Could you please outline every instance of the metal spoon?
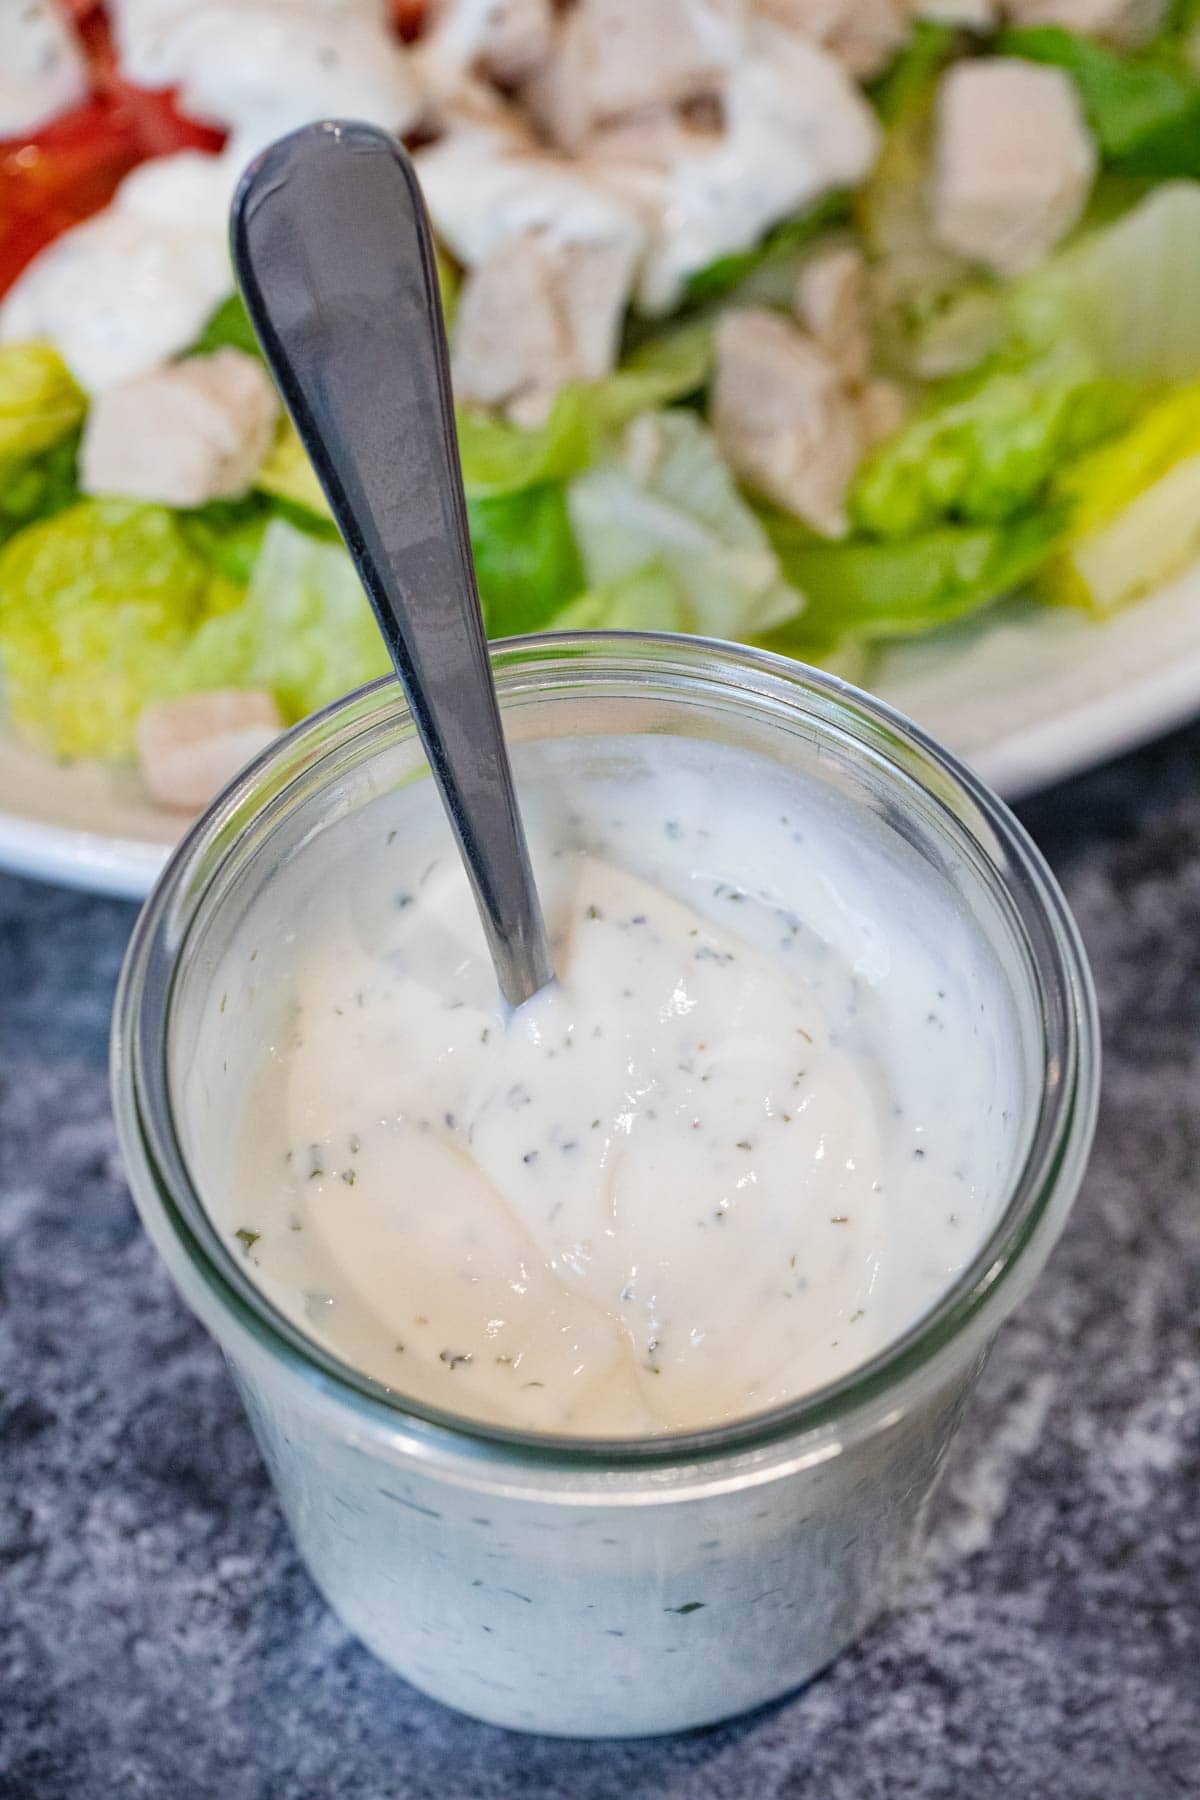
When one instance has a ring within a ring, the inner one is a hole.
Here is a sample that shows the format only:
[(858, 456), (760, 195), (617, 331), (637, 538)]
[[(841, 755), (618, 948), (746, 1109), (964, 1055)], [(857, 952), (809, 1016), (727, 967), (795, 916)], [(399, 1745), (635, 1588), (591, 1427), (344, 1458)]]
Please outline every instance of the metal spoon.
[(475, 893), (501, 992), (516, 1007), (553, 978), (542, 913), (531, 871), (494, 689), (474, 571), (454, 420), (444, 325), (428, 221), (411, 161), (391, 135), (361, 123), (321, 122), (282, 138), (251, 164), (234, 199), (231, 228), (234, 269), (256, 333), (354, 561), (407, 697)]

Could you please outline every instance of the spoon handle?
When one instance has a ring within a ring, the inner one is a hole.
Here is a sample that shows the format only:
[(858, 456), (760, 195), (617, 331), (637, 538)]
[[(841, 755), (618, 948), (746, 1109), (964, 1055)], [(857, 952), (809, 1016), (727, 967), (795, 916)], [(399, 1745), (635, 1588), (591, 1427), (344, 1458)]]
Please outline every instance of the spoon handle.
[(365, 588), (405, 692), (473, 886), (502, 993), (515, 1007), (552, 978), (548, 946), (505, 747), (474, 573), (454, 419), (446, 342), (430, 228), (411, 161), (392, 136), (365, 124), (321, 122), (279, 140), (249, 167), (233, 204), (232, 249), (237, 278), (255, 330)]

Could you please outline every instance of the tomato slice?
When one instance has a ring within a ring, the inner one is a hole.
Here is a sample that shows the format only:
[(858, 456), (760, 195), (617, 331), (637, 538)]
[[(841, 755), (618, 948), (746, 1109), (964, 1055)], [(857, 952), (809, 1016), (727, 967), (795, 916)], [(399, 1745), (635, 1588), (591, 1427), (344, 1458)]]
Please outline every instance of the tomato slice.
[(405, 41), (411, 41), (418, 36), (423, 25), (427, 8), (427, 0), (389, 0), (392, 23), (399, 34)]
[(106, 206), (123, 177), (142, 160), (187, 149), (215, 152), (224, 144), (224, 133), (182, 116), (170, 91), (142, 90), (123, 80), (118, 71), (106, 20), (92, 0), (74, 0), (73, 11), (87, 50), (94, 96), (25, 139), (0, 141), (0, 293), (4, 292), (34, 255), (60, 233)]
[(62, 231), (106, 205), (123, 176), (141, 159), (138, 145), (127, 122), (116, 116), (106, 103), (93, 98), (25, 140), (11, 140), (0, 144), (0, 293), (6, 289), (33, 255)]

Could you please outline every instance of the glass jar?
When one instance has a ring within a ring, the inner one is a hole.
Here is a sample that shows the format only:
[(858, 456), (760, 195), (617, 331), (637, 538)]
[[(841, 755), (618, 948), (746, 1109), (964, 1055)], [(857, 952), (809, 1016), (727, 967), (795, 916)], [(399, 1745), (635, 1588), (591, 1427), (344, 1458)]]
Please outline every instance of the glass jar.
[(230, 786), (178, 847), (139, 920), (125, 964), (113, 1028), (113, 1084), (120, 1140), (138, 1208), (183, 1295), (224, 1349), (299, 1549), (334, 1611), (391, 1668), (445, 1703), (504, 1726), (571, 1735), (650, 1734), (707, 1724), (792, 1690), (835, 1657), (889, 1601), (910, 1565), (932, 1490), (975, 1376), (998, 1327), (1028, 1289), (1061, 1229), (1084, 1168), (1095, 1119), (1099, 1055), (1094, 1000), (1080, 941), (1055, 882), (1015, 819), (964, 768), (889, 709), (836, 679), (768, 654), (704, 640), (613, 633), (511, 640), (492, 653), (509, 741), (668, 732), (754, 750), (862, 808), (959, 903), (1004, 975), (1028, 1064), (1020, 1154), (995, 1227), (933, 1308), (893, 1344), (842, 1379), (778, 1411), (687, 1434), (608, 1442), (522, 1434), (424, 1408), (338, 1361), (273, 1306), (204, 1209), (195, 1161), (230, 1139), (257, 1051), (253, 1031), (213, 1036), (215, 971), (247, 921), (280, 938), (282, 873), (338, 822), (428, 771), (399, 687), (387, 680), (346, 698), (281, 739)]

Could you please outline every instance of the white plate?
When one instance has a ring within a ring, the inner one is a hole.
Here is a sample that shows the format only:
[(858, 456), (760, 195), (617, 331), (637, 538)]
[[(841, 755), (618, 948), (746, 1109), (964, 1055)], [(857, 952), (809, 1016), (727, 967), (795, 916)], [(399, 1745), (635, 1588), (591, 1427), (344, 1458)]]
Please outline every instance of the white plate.
[[(1015, 602), (983, 618), (885, 654), (870, 683), (878, 692), (959, 753), (1004, 795), (1013, 800), (1144, 741), (1200, 711), (1200, 564), (1179, 580), (1100, 625), (1073, 612)], [(99, 892), (136, 898), (146, 894), (186, 820), (150, 804), (133, 773), (86, 765), (56, 765), (28, 751), (0, 727), (0, 867)]]

